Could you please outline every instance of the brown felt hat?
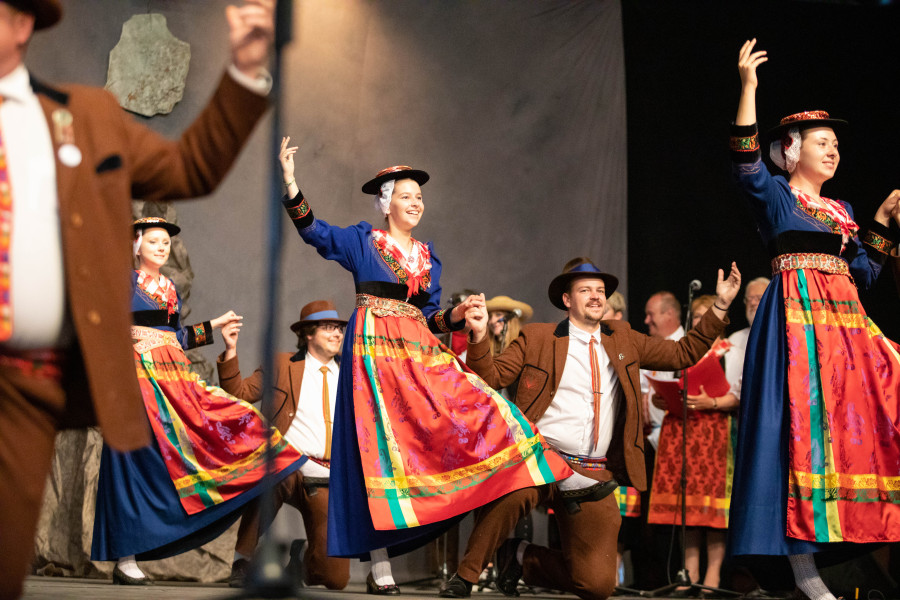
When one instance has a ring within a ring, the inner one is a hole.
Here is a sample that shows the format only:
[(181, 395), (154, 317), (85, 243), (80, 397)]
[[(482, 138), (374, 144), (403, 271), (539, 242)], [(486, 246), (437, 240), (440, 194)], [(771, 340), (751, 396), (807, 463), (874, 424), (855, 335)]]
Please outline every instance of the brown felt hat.
[(292, 324), (290, 327), (293, 332), (298, 333), (301, 327), (305, 324), (315, 324), (321, 322), (337, 322), (346, 325), (347, 321), (340, 318), (336, 308), (331, 301), (323, 300), (318, 300), (309, 303), (301, 308), (300, 320)]
[(50, 27), (58, 22), (62, 15), (62, 8), (59, 0), (2, 0), (11, 6), (23, 12), (33, 15), (35, 18), (34, 29), (38, 30)]

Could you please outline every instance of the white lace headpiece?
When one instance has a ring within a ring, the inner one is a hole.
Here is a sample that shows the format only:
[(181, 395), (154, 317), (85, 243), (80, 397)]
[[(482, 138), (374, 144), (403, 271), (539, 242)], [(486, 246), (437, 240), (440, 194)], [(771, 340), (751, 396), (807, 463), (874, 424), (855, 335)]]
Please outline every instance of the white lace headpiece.
[[(770, 145), (770, 150), (769, 155), (774, 164), (783, 170), (791, 174), (796, 167), (799, 160), (801, 144), (801, 136), (798, 127), (792, 127), (781, 139), (773, 141)], [(790, 145), (784, 144), (790, 139)]]
[(395, 180), (391, 179), (384, 182), (381, 185), (379, 194), (374, 196), (375, 202), (375, 207), (381, 214), (385, 216), (388, 214), (395, 183)]

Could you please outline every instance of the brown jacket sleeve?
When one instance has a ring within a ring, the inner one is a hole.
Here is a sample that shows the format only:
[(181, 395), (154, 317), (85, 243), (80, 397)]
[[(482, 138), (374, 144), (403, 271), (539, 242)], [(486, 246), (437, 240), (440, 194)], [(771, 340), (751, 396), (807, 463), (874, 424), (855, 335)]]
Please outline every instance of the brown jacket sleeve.
[(241, 86), (226, 73), (206, 107), (177, 141), (169, 140), (137, 122), (123, 111), (118, 112), (127, 139), (126, 146), (128, 152), (125, 164), (131, 175), (132, 197), (155, 201), (205, 196), (212, 192), (225, 176), (237, 157), (244, 144), (268, 106), (266, 98)]
[(636, 332), (632, 332), (632, 340), (637, 349), (641, 368), (654, 370), (669, 371), (681, 369), (694, 365), (704, 355), (719, 336), (723, 333), (728, 321), (727, 317), (723, 320), (719, 319), (712, 310), (708, 310), (701, 319), (696, 328), (692, 329), (685, 337), (677, 341), (668, 340), (650, 336)]
[(490, 338), (487, 334), (482, 341), (476, 344), (470, 343), (467, 348), (466, 365), (484, 380), (491, 388), (498, 390), (509, 386), (519, 377), (525, 365), (525, 351), (527, 340), (523, 331), (499, 357), (492, 356)]
[(238, 357), (228, 360), (224, 360), (224, 353), (217, 358), (216, 364), (221, 388), (230, 394), (249, 402), (255, 402), (260, 400), (262, 396), (262, 383), (263, 373), (261, 368), (257, 368), (251, 376), (243, 380), (241, 376)]

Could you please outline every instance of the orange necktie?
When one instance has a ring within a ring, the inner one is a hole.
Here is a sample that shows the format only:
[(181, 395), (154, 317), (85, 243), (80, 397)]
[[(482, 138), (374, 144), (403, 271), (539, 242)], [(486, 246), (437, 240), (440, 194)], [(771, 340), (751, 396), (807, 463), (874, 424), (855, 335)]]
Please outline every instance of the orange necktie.
[(599, 440), (600, 414), (600, 407), (602, 395), (601, 390), (601, 382), (600, 371), (596, 348), (597, 340), (592, 335), (589, 345), (589, 355), (591, 366), (591, 376), (593, 403), (593, 437), (596, 448)]
[(330, 411), (330, 401), (328, 384), (327, 379), (328, 367), (322, 366), (320, 369), (323, 375), (323, 413), (326, 429), (324, 460), (330, 460), (331, 450), (332, 426), (332, 419)]
[[(0, 342), (10, 340), (12, 329), (10, 285), (10, 250), (13, 213), (11, 188), (7, 166), (7, 160), (2, 132), (0, 130)], [(0, 96), (0, 105), (2, 105), (3, 98)]]

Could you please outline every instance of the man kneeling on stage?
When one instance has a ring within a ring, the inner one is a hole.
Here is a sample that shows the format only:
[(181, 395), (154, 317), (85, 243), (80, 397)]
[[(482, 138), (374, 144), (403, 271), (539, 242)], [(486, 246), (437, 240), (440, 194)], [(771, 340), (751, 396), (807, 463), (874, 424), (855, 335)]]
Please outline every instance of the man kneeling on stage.
[[(575, 471), (601, 482), (614, 478), (619, 484), (646, 489), (639, 369), (677, 370), (695, 364), (725, 328), (727, 310), (740, 288), (740, 274), (733, 262), (727, 280), (719, 270), (716, 303), (687, 336), (678, 342), (652, 337), (633, 331), (626, 321), (602, 320), (608, 295), (614, 291), (619, 281), (587, 261), (554, 278), (548, 289), (552, 304), (569, 313), (561, 323), (525, 324), (518, 338), (500, 356), (492, 357), (487, 331), (487, 313), (473, 317), (466, 364), (496, 390), (519, 381), (515, 402)], [(469, 598), (472, 586), (496, 550), (497, 586), (506, 596), (517, 596), (518, 580), (523, 577), (526, 584), (571, 592), (587, 600), (605, 599), (614, 591), (617, 536), (621, 519), (614, 496), (581, 505), (582, 510), (570, 515), (555, 484), (517, 490), (475, 511), (475, 526), (457, 573), (441, 588), (440, 597)], [(519, 519), (542, 502), (550, 505), (558, 520), (562, 550), (554, 550), (514, 539), (504, 541)]]
[[(279, 353), (276, 358), (272, 410), (267, 416), (290, 443), (311, 459), (275, 488), (273, 517), (285, 502), (301, 511), (309, 545), (303, 558), (306, 585), (323, 585), (330, 589), (343, 589), (349, 581), (349, 559), (328, 556), (326, 551), (330, 464), (332, 425), (339, 371), (338, 361), (347, 321), (339, 318), (337, 310), (331, 302), (319, 300), (302, 307), (300, 319), (290, 327), (298, 337), (298, 353)], [(245, 379), (241, 377), (236, 348), (239, 326), (223, 328), (226, 350), (218, 359), (217, 366), (221, 387), (233, 395), (251, 402), (261, 399), (263, 375), (261, 368)], [(270, 524), (260, 524), (259, 501), (253, 501), (242, 517), (235, 549), (235, 558), (229, 583), (233, 587), (241, 587), (260, 535)], [(371, 572), (367, 584), (368, 592), (378, 594), (396, 594), (400, 591), (391, 578), (390, 565), (386, 556), (373, 562), (373, 569), (382, 585), (377, 585)], [(298, 568), (301, 545), (296, 542), (291, 546), (291, 564)]]

